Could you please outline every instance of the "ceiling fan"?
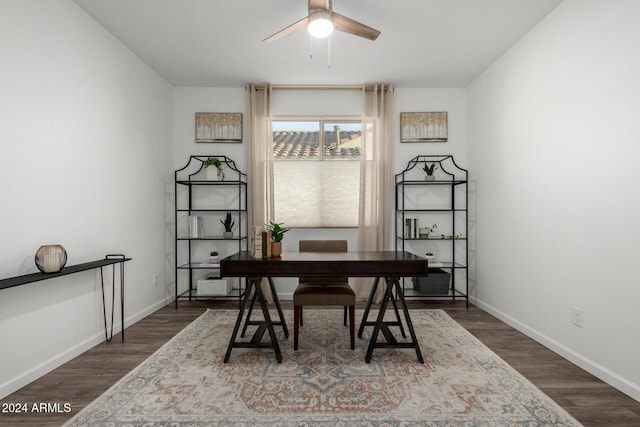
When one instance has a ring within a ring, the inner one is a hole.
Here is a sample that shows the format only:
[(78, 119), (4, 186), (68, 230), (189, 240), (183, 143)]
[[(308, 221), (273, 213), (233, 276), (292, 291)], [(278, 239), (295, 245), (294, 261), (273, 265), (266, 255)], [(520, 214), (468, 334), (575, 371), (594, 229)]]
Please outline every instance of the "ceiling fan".
[(265, 42), (272, 42), (291, 34), (306, 27), (312, 36), (320, 38), (328, 36), (335, 29), (351, 34), (372, 40), (376, 40), (381, 32), (345, 16), (337, 13), (332, 10), (332, 0), (309, 0), (308, 5), (308, 15), (300, 20), (264, 39)]

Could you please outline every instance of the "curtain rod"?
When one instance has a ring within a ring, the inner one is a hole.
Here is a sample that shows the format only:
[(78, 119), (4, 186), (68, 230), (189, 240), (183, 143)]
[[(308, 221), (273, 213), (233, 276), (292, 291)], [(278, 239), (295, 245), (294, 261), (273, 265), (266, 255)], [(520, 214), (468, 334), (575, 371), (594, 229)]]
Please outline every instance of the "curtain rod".
[[(294, 91), (311, 90), (320, 90), (343, 91), (362, 91), (363, 87), (361, 86), (272, 86), (272, 90), (290, 90)], [(265, 86), (256, 86), (255, 89), (258, 90), (265, 90)], [(365, 91), (372, 91), (375, 89), (372, 87), (365, 87)], [(384, 90), (387, 90), (388, 85), (384, 85)]]

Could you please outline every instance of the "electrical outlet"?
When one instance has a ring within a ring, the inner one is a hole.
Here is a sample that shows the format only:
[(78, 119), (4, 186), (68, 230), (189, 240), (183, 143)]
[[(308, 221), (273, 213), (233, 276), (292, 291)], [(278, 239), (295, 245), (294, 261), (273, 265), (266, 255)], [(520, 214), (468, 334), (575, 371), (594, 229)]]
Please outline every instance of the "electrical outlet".
[(574, 325), (581, 328), (584, 326), (584, 310), (576, 307), (574, 307), (572, 311), (572, 321), (573, 325)]
[(154, 287), (158, 287), (159, 285), (159, 277), (158, 273), (154, 273), (153, 276), (153, 285)]

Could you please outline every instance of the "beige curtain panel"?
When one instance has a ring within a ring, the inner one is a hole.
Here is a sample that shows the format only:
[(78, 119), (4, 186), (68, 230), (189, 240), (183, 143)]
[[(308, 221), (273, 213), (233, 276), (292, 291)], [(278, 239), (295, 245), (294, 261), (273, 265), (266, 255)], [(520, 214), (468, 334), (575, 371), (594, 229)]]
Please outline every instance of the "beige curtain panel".
[[(365, 251), (389, 250), (389, 233), (390, 227), (389, 208), (391, 201), (391, 161), (393, 105), (393, 85), (377, 85), (363, 89), (362, 133), (363, 137), (363, 152), (361, 156), (360, 191), (360, 199), (358, 229), (358, 250)], [(362, 278), (353, 281), (357, 300), (367, 300), (374, 279)], [(381, 301), (385, 288), (381, 283), (374, 298), (376, 302)]]
[[(270, 84), (258, 87), (254, 84), (247, 84), (245, 88), (247, 105), (248, 147), (248, 165), (247, 170), (248, 190), (248, 226), (260, 226), (267, 223), (273, 208), (273, 188), (272, 136), (271, 125), (272, 117), (271, 108), (272, 88)], [(268, 302), (273, 301), (273, 295), (266, 279), (262, 279), (261, 288)]]

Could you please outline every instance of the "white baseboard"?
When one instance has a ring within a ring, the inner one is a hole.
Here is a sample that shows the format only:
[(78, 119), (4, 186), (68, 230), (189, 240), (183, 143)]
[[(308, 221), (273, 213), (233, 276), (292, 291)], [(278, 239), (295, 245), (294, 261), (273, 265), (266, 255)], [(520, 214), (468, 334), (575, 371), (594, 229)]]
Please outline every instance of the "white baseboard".
[(580, 354), (523, 323), (499, 310), (494, 307), (476, 299), (471, 301), (478, 307), (487, 312), (531, 338), (593, 375), (634, 399), (640, 402), (640, 385), (633, 383), (604, 367), (596, 363), (592, 360)]
[[(0, 386), (0, 399), (2, 399), (34, 381), (88, 350), (101, 343), (105, 340), (104, 331), (101, 330), (74, 346), (54, 356), (40, 364), (28, 370), (18, 374)], [(173, 300), (173, 298), (166, 298), (151, 305), (130, 316), (125, 319), (125, 338), (126, 336), (126, 327), (130, 326), (152, 313), (163, 307)], [(114, 324), (113, 331), (121, 331), (121, 323), (119, 322)]]
[(172, 296), (168, 296), (161, 300), (154, 303), (135, 314), (126, 318), (125, 321), (125, 329), (151, 314), (167, 305), (176, 299)]
[(293, 299), (293, 293), (278, 293), (278, 299), (281, 301), (292, 301)]

